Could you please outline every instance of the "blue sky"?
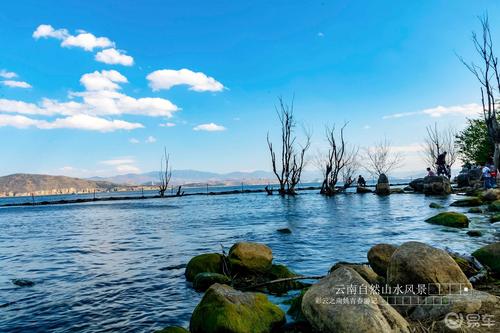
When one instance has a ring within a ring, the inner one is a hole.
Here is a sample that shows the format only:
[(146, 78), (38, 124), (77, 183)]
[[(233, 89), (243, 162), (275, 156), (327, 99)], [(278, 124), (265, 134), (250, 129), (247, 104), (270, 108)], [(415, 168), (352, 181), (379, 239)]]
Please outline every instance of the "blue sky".
[(278, 95), (290, 99), (294, 94), (296, 115), (301, 124), (313, 129), (312, 155), (325, 146), (323, 135), (325, 125), (349, 121), (347, 137), (351, 143), (365, 148), (386, 137), (407, 157), (403, 170), (417, 170), (423, 167), (418, 151), (426, 126), (437, 122), (439, 126), (461, 128), (467, 116), (473, 116), (478, 109), (478, 85), (457, 58), (456, 53), (472, 59), (471, 31), (480, 28), (477, 16), (488, 12), (494, 38), (500, 38), (500, 4), (493, 1), (254, 1), (248, 4), (238, 1), (84, 1), (17, 1), (2, 4), (0, 15), (0, 126), (0, 175), (21, 172), (90, 176), (158, 170), (161, 148), (166, 145), (175, 168), (224, 172), (261, 169), (269, 170), (270, 166), (265, 138), (269, 130), (272, 136), (279, 131), (274, 109)]

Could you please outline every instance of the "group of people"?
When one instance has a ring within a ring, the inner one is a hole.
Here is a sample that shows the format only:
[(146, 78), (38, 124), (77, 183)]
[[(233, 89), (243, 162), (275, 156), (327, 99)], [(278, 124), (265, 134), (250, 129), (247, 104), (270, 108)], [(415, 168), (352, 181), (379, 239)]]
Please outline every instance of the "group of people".
[[(481, 179), (483, 180), (485, 189), (493, 188), (496, 184), (497, 170), (495, 166), (492, 158), (489, 158), (487, 162), (481, 165)], [(427, 169), (427, 176), (439, 176), (443, 175), (451, 179), (451, 166), (446, 164), (446, 160), (447, 152), (442, 152), (444, 153), (438, 155), (436, 162), (437, 172), (434, 172), (429, 166)]]

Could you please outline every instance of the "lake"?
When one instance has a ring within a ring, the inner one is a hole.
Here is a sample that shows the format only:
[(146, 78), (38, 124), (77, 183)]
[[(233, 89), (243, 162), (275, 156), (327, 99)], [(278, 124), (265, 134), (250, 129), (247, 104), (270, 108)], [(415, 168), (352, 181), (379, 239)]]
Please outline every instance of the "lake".
[[(484, 217), (471, 215), (471, 228), (486, 231), (483, 237), (471, 238), (462, 230), (427, 224), (424, 219), (438, 212), (427, 207), (432, 201), (447, 205), (457, 197), (432, 198), (414, 194), (399, 194), (383, 197), (372, 195), (342, 194), (328, 199), (313, 191), (303, 191), (295, 198), (285, 198), (257, 193), (102, 202), (64, 205), (0, 208), (0, 332), (73, 332), (77, 331), (90, 332), (148, 332), (173, 324), (187, 326), (192, 311), (203, 295), (190, 288), (184, 277), (184, 266), (192, 256), (208, 252), (221, 252), (221, 244), (226, 250), (238, 240), (263, 242), (273, 248), (274, 262), (285, 264), (300, 274), (323, 275), (337, 261), (365, 262), (368, 249), (374, 244), (382, 242), (398, 244), (411, 240), (422, 241), (442, 248), (446, 247), (459, 252), (469, 253), (483, 245), (500, 239), (499, 223), (492, 224)], [(37, 283), (32, 287), (17, 287), (10, 281), (17, 278), (26, 278)], [(289, 227), (293, 234), (280, 234), (276, 229)], [(286, 297), (272, 297), (273, 301), (281, 304)], [(468, 209), (452, 208), (463, 212)]]

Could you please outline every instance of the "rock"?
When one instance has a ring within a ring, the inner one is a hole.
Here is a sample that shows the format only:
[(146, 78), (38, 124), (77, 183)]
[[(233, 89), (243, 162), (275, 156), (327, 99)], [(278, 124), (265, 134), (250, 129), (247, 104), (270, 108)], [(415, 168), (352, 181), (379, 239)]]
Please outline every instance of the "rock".
[[(409, 323), (379, 295), (375, 293), (369, 293), (362, 295), (356, 291), (369, 287), (368, 282), (352, 269), (348, 267), (340, 267), (317, 283), (311, 286), (305, 294), (302, 301), (302, 312), (315, 331), (322, 333), (334, 332), (341, 333), (409, 332)], [(337, 291), (346, 286), (354, 286), (357, 294), (339, 296)], [(335, 302), (338, 298), (347, 300), (346, 304), (339, 304)]]
[(429, 207), (435, 209), (439, 209), (444, 208), (443, 206), (437, 203), (433, 202), (431, 203), (430, 203)]
[(482, 232), (478, 230), (468, 230), (466, 234), (471, 237), (478, 237), (482, 236)]
[(495, 200), (497, 201), (492, 202), (488, 207), (489, 210), (493, 212), (500, 212), (500, 200)]
[(338, 262), (330, 269), (330, 273), (337, 269), (341, 267), (348, 267), (352, 269), (358, 273), (361, 277), (369, 283), (373, 285), (382, 283), (386, 280), (377, 274), (371, 267), (365, 264), (354, 263), (342, 262)]
[(401, 188), (392, 188), (394, 189), (390, 189), (390, 194), (402, 194), (406, 192)]
[(500, 199), (500, 190), (498, 189), (488, 189), (480, 194), (479, 197), (484, 201), (488, 202), (492, 202)]
[(185, 274), (187, 281), (192, 282), (197, 274), (205, 272), (223, 274), (223, 259), (221, 254), (215, 253), (207, 253), (209, 254), (204, 254), (193, 257), (188, 263), (186, 267)]
[(479, 273), (479, 271), (474, 265), (474, 264), (465, 258), (449, 253), (449, 254), (452, 258), (458, 265), (467, 278), (474, 276)]
[(288, 228), (280, 228), (282, 229), (277, 229), (277, 232), (285, 234), (290, 234), (293, 232)]
[(381, 195), (389, 195), (391, 192), (388, 178), (387, 177), (385, 174), (380, 174), (377, 182), (375, 190), (376, 194)]
[(459, 188), (469, 187), (473, 187), (480, 183), (481, 176), (482, 172), (481, 168), (475, 168), (470, 170), (466, 169), (462, 170), (459, 174), (455, 179), (456, 183)]
[(452, 191), (450, 182), (448, 178), (443, 176), (426, 176), (423, 180), (423, 188), (422, 193), (429, 195), (449, 195)]
[(230, 249), (228, 257), (233, 272), (243, 271), (248, 272), (266, 272), (271, 268), (273, 256), (272, 255), (272, 250), (267, 246), (263, 244), (246, 242), (235, 243)]
[(427, 285), (431, 284), (444, 290), (450, 287), (452, 292), (460, 291), (460, 286), (466, 287), (471, 289), (472, 286), (456, 262), (444, 251), (430, 246), (423, 243), (411, 241), (403, 244), (395, 251), (391, 258), (387, 272), (387, 281), (390, 286), (401, 285), (413, 285), (416, 291), (419, 284), (423, 284)]
[(238, 291), (228, 286), (219, 284), (214, 284), (208, 289), (200, 302), (196, 307), (192, 315), (190, 323), (190, 333), (246, 333), (250, 332), (261, 333), (268, 333), (273, 331), (282, 326), (286, 321), (284, 312), (277, 306), (271, 303), (264, 294)]
[(466, 198), (458, 200), (450, 204), (452, 205), (449, 206), (462, 207), (474, 207), (481, 206), (482, 204), (482, 200), (476, 197), (472, 197), (470, 198)]
[(479, 207), (473, 207), (469, 209), (468, 212), (468, 213), (479, 214), (483, 213), (483, 210)]
[(500, 214), (493, 214), (495, 215), (490, 216), (490, 222), (492, 223), (499, 222), (500, 220)]
[(407, 186), (402, 189), (406, 192), (414, 192), (414, 190), (411, 186)]
[(170, 326), (163, 329), (155, 331), (155, 333), (189, 333), (189, 331), (182, 327), (178, 326)]
[(396, 246), (388, 244), (377, 244), (370, 249), (367, 254), (368, 261), (373, 270), (379, 275), (385, 278), (387, 274), (387, 270), (392, 254), (397, 250)]
[(198, 274), (197, 274), (194, 279), (193, 284), (194, 289), (198, 291), (203, 291), (207, 290), (210, 286), (216, 283), (223, 284), (229, 284), (231, 281), (231, 279), (225, 275), (217, 273), (203, 272)]
[(356, 192), (360, 194), (370, 193), (374, 193), (373, 192), (371, 189), (364, 187), (360, 187), (359, 185), (356, 189)]
[(460, 228), (464, 228), (469, 226), (469, 220), (467, 216), (461, 213), (453, 212), (443, 212), (425, 220), (427, 222), (433, 224), (441, 225), (451, 227)]
[(490, 268), (492, 272), (496, 274), (500, 274), (500, 242), (496, 242), (482, 247), (471, 254), (480, 262), (480, 263)]
[[(305, 286), (302, 282), (298, 281), (287, 281), (285, 282), (275, 283), (267, 286), (268, 293), (281, 295), (291, 290), (301, 289)], [(273, 264), (270, 269), (266, 274), (270, 281), (285, 278), (290, 278), (298, 276), (297, 274), (292, 271), (284, 265), (280, 264)]]
[(424, 178), (418, 178), (414, 180), (412, 180), (409, 184), (409, 185), (414, 191), (419, 192), (423, 192), (424, 184)]
[(14, 285), (21, 287), (31, 287), (35, 285), (35, 282), (25, 279), (15, 279), (11, 280)]
[(452, 312), (458, 314), (475, 314), (491, 312), (499, 303), (498, 298), (485, 292), (474, 290), (472, 290), (466, 293), (441, 296), (442, 304), (438, 305), (433, 304), (435, 301), (435, 297), (431, 296), (424, 299), (423, 304), (417, 305), (409, 317), (415, 321), (437, 321), (444, 318), (447, 314)]

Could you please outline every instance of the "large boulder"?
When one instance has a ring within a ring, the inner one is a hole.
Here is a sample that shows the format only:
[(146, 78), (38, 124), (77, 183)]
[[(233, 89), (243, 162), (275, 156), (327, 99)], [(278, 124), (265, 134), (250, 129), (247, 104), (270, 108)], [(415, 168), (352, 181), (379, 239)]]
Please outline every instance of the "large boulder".
[(448, 178), (444, 176), (426, 176), (423, 180), (423, 186), (422, 193), (429, 195), (446, 195), (451, 193), (452, 191), (450, 182)]
[(375, 190), (376, 194), (381, 195), (389, 195), (391, 192), (388, 178), (387, 177), (385, 174), (380, 174), (377, 182)]
[(285, 323), (285, 313), (277, 306), (271, 303), (264, 294), (238, 291), (228, 286), (219, 284), (214, 284), (208, 289), (200, 302), (196, 307), (192, 315), (190, 323), (190, 333), (247, 333), (251, 332), (260, 333), (269, 333), (274, 331)]
[(455, 179), (456, 183), (459, 188), (472, 187), (476, 186), (480, 181), (482, 172), (481, 168), (475, 168), (473, 169), (464, 169), (459, 173)]
[(416, 192), (423, 192), (424, 184), (424, 178), (419, 178), (412, 180), (409, 184), (410, 187)]
[[(409, 332), (409, 323), (377, 293), (371, 293), (361, 294), (360, 290), (370, 290), (370, 284), (350, 267), (340, 267), (314, 285), (310, 287), (303, 297), (302, 304), (302, 312), (307, 320), (317, 332), (324, 333), (334, 332), (339, 333), (348, 333)], [(355, 293), (349, 295), (346, 291), (347, 285), (354, 289)], [(340, 297), (338, 292), (339, 288), (345, 291)]]
[(471, 254), (480, 262), (480, 263), (484, 265), (489, 267), (494, 274), (500, 275), (500, 242), (496, 242), (482, 247)]
[(368, 261), (373, 270), (379, 275), (385, 278), (387, 274), (387, 270), (392, 254), (397, 250), (396, 246), (388, 244), (377, 244), (370, 249), (367, 254)]
[(453, 212), (443, 212), (425, 220), (427, 222), (433, 224), (441, 225), (450, 227), (461, 228), (466, 228), (469, 224), (469, 220), (467, 216), (461, 213)]
[(209, 254), (204, 254), (193, 257), (188, 263), (185, 270), (185, 275), (187, 280), (191, 282), (199, 273), (207, 272), (212, 273), (216, 273), (223, 274), (223, 258), (221, 254), (215, 253), (207, 253)]
[(357, 263), (339, 262), (330, 268), (330, 273), (337, 269), (341, 267), (348, 267), (352, 269), (358, 273), (362, 278), (372, 285), (380, 284), (385, 282), (385, 278), (380, 276), (369, 266), (365, 264)]
[(436, 290), (427, 290), (427, 292), (436, 292), (439, 287), (441, 291), (460, 292), (464, 287), (471, 289), (472, 286), (458, 265), (447, 252), (430, 246), (423, 243), (411, 241), (403, 244), (395, 251), (391, 258), (387, 272), (387, 283), (392, 286), (399, 285), (404, 286), (409, 285), (413, 285), (416, 291), (419, 285), (425, 285)]
[(500, 199), (500, 190), (498, 189), (488, 189), (480, 194), (479, 197), (484, 201), (488, 202), (492, 202)]
[(474, 207), (481, 206), (483, 203), (481, 199), (477, 197), (471, 197), (469, 198), (465, 198), (457, 200), (450, 204), (450, 206), (461, 207)]
[(197, 274), (194, 279), (193, 284), (194, 289), (198, 291), (203, 291), (207, 290), (210, 286), (216, 283), (223, 284), (228, 284), (231, 282), (230, 278), (225, 275), (217, 273), (203, 272), (198, 274)]
[(228, 257), (232, 271), (237, 272), (241, 271), (244, 272), (266, 272), (271, 268), (273, 256), (272, 251), (268, 246), (258, 243), (244, 242), (240, 242), (235, 244), (230, 248)]

